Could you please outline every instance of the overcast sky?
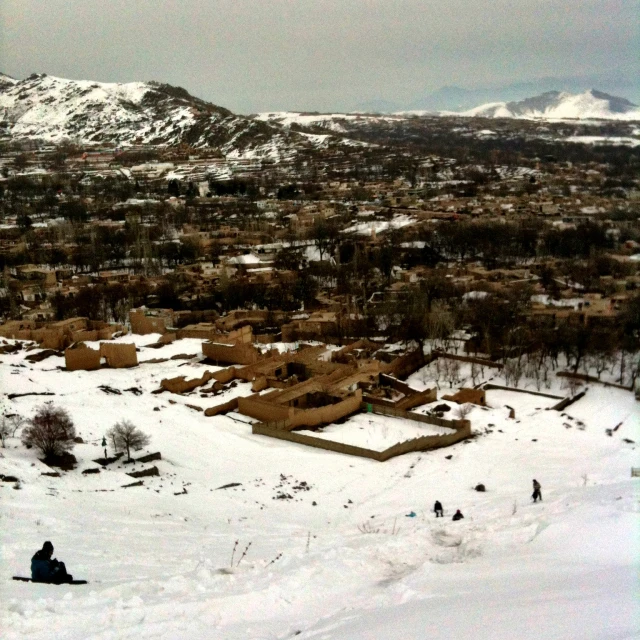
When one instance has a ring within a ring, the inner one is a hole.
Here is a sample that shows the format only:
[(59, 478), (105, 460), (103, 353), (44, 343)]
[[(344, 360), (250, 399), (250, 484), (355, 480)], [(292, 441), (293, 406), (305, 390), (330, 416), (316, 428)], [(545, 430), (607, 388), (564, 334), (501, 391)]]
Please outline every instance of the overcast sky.
[(640, 0), (0, 0), (0, 70), (19, 79), (35, 72), (77, 79), (112, 81), (156, 80), (182, 86), (196, 95), (241, 113), (280, 109), (343, 110), (376, 98), (405, 104), (443, 85), (473, 87), (553, 76), (581, 75), (637, 64), (640, 50)]

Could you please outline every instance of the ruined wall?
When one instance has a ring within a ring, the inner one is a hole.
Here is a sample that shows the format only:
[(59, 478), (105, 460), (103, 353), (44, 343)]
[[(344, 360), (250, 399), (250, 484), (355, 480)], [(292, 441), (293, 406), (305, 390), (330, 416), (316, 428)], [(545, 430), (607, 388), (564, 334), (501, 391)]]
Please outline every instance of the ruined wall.
[(242, 310), (235, 310), (223, 317), (217, 319), (216, 324), (221, 331), (229, 331), (234, 329), (240, 324), (246, 324), (250, 325), (259, 324), (263, 324), (268, 320), (270, 313), (274, 316), (274, 322), (282, 314), (266, 311), (256, 310), (252, 311)]
[(132, 333), (140, 335), (145, 335), (153, 333), (165, 334), (167, 328), (164, 317), (154, 317), (146, 316), (143, 310), (132, 309), (129, 315)]
[(503, 365), (492, 360), (468, 356), (464, 356), (440, 351), (435, 351), (431, 354), (436, 358), (446, 358), (463, 362), (472, 363), (492, 368), (502, 369)]
[(482, 406), (486, 406), (486, 394), (484, 389), (477, 389), (463, 388), (454, 394), (443, 395), (441, 399), (460, 404), (470, 403)]
[(297, 325), (293, 323), (289, 323), (281, 325), (281, 338), (282, 342), (287, 343), (295, 342), (298, 338)]
[(31, 331), (37, 327), (35, 321), (27, 320), (22, 320), (20, 321), (10, 321), (0, 326), (0, 337), (27, 340), (31, 339)]
[(425, 358), (421, 348), (410, 353), (395, 359), (390, 363), (384, 367), (384, 372), (397, 378), (405, 378), (407, 377), (425, 365)]
[(98, 340), (98, 330), (88, 330), (81, 330), (75, 331), (70, 334), (70, 338), (72, 342), (81, 342), (79, 341), (88, 342), (93, 342)]
[(271, 428), (261, 423), (252, 425), (252, 433), (271, 437), (322, 449), (340, 453), (378, 460), (380, 459), (380, 453), (375, 451), (364, 448), (331, 441), (296, 432), (287, 431), (280, 429)]
[(177, 377), (169, 379), (163, 379), (161, 382), (161, 388), (172, 393), (181, 394), (189, 392), (200, 386), (204, 385), (212, 379), (216, 375), (212, 372), (206, 371), (201, 378), (196, 378), (187, 380), (184, 376)]
[(51, 323), (46, 328), (63, 332), (70, 332), (85, 330), (90, 328), (88, 319), (84, 317), (77, 317)]
[(255, 418), (264, 422), (274, 422), (286, 419), (293, 415), (294, 409), (287, 406), (278, 405), (260, 399), (260, 396), (238, 397), (238, 412), (242, 414)]
[(252, 425), (252, 433), (276, 438), (317, 448), (370, 459), (382, 462), (394, 457), (411, 452), (421, 451), (449, 446), (466, 438), (471, 435), (470, 423), (466, 421), (460, 421), (469, 423), (455, 433), (443, 435), (426, 436), (399, 443), (383, 451), (376, 451), (361, 447), (332, 441), (297, 432), (291, 431), (261, 423)]
[(229, 401), (209, 408), (204, 411), (204, 416), (210, 417), (226, 413), (234, 410), (238, 408), (238, 398), (236, 397)]
[(70, 371), (81, 370), (95, 370), (100, 368), (101, 360), (100, 350), (91, 349), (82, 343), (78, 343), (74, 347), (65, 349), (65, 363), (66, 369)]
[(69, 334), (65, 335), (63, 331), (54, 329), (42, 328), (31, 332), (32, 334), (30, 338), (37, 342), (43, 348), (47, 349), (62, 350), (72, 344), (72, 340)]
[(177, 339), (192, 338), (206, 340), (218, 340), (226, 343), (225, 337), (221, 336), (214, 323), (199, 323), (185, 326), (177, 331)]
[(422, 451), (450, 446), (472, 435), (462, 430), (456, 433), (441, 435), (426, 436), (399, 443), (387, 449), (380, 454), (379, 461), (385, 461), (393, 457), (411, 452)]
[(216, 372), (211, 376), (216, 380), (224, 384), (225, 384), (237, 378), (237, 373), (235, 367), (229, 367)]
[(253, 392), (258, 392), (262, 391), (270, 386), (269, 381), (266, 376), (258, 376), (253, 382), (251, 387)]
[(253, 330), (251, 326), (247, 325), (244, 326), (232, 331), (227, 335), (227, 339), (229, 343), (240, 343), (247, 344), (253, 342)]
[(332, 423), (356, 412), (360, 410), (360, 406), (362, 401), (362, 394), (361, 390), (357, 390), (353, 395), (335, 404), (325, 406), (311, 409), (307, 409), (295, 412), (288, 420), (289, 424), (288, 430), (298, 429), (305, 427), (313, 427)]
[(357, 356), (352, 352), (363, 349), (371, 352), (378, 350), (382, 345), (378, 344), (366, 339), (361, 339), (346, 345), (341, 349), (332, 352), (330, 361), (345, 364), (351, 363)]
[(599, 383), (605, 386), (617, 388), (629, 391), (633, 391), (633, 383), (629, 386), (604, 381), (596, 377), (567, 371), (560, 371), (555, 374), (559, 377), (571, 378), (574, 379), (587, 382)]
[(127, 333), (126, 328), (121, 325), (109, 325), (103, 327), (97, 328), (97, 340), (110, 340), (114, 334), (120, 332)]
[(116, 324), (112, 325), (102, 322), (90, 321), (86, 318), (74, 318), (66, 320), (47, 324), (37, 329), (35, 321), (12, 321), (0, 327), (0, 336), (24, 340), (32, 340), (38, 342), (39, 346), (45, 349), (62, 350), (75, 342), (84, 341), (94, 341), (109, 338), (117, 331), (123, 331), (123, 326)]
[(416, 407), (434, 402), (437, 400), (437, 389), (427, 389), (421, 392), (414, 391), (413, 393), (398, 401), (395, 405), (397, 409), (405, 410), (409, 410)]
[(211, 342), (204, 342), (202, 346), (203, 353), (206, 357), (215, 362), (221, 364), (234, 364), (249, 365), (258, 362), (262, 357), (259, 351), (251, 344), (243, 344), (243, 343), (231, 345)]
[(100, 344), (100, 354), (105, 357), (108, 366), (112, 368), (124, 368), (137, 366), (138, 364), (136, 348), (135, 344), (129, 343), (114, 343), (104, 342)]
[[(457, 431), (467, 433), (466, 437), (471, 434), (471, 422), (465, 419), (455, 420), (450, 420), (403, 410), (372, 404), (370, 412), (382, 415), (386, 415), (410, 420), (427, 424), (431, 424), (456, 430)], [(362, 403), (360, 408), (364, 411), (370, 410), (366, 403)]]

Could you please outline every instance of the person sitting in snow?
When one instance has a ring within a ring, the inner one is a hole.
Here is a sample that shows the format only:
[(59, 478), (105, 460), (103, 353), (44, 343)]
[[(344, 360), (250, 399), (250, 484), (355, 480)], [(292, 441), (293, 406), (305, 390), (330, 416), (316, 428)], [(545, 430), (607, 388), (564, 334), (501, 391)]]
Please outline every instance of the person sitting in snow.
[(533, 492), (532, 496), (534, 503), (538, 501), (538, 500), (542, 501), (541, 490), (541, 486), (539, 482), (535, 479), (533, 479)]
[(458, 508), (452, 518), (453, 521), (457, 521), (463, 519), (464, 517), (460, 510)]
[(440, 501), (436, 501), (434, 505), (434, 510), (436, 517), (443, 517), (443, 509), (442, 505)]
[(58, 584), (64, 583), (72, 581), (73, 577), (68, 574), (64, 563), (52, 558), (54, 547), (50, 541), (46, 541), (43, 545), (42, 549), (36, 552), (32, 558), (31, 565), (32, 580), (36, 582), (42, 582)]

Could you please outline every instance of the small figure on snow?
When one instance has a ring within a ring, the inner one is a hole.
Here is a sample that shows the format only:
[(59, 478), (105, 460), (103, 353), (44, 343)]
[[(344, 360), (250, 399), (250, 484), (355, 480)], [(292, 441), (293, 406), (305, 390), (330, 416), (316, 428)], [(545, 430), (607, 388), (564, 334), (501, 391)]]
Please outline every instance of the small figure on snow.
[(452, 518), (453, 521), (457, 521), (463, 519), (464, 517), (460, 510), (458, 508)]
[(443, 507), (440, 501), (436, 501), (434, 505), (434, 510), (436, 517), (443, 517)]
[(539, 482), (535, 479), (533, 479), (533, 492), (532, 496), (534, 503), (538, 501), (538, 500), (542, 501), (541, 488), (541, 486)]
[(35, 582), (42, 582), (58, 584), (66, 583), (72, 581), (73, 577), (67, 573), (65, 564), (52, 557), (54, 548), (50, 541), (46, 541), (43, 545), (42, 549), (36, 552), (32, 558), (31, 565), (32, 580)]

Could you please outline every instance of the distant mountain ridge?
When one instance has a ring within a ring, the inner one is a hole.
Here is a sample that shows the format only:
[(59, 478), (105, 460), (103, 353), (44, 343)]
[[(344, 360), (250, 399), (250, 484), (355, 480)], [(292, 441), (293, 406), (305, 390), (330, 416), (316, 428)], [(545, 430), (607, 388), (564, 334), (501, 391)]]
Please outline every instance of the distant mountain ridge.
[(555, 119), (599, 119), (640, 120), (640, 107), (624, 98), (613, 96), (597, 90), (592, 89), (583, 93), (575, 94), (558, 91), (551, 91), (518, 101), (488, 103), (463, 112), (461, 115), (478, 117), (499, 118), (532, 118)]
[(146, 144), (171, 145), (184, 143), (194, 147), (217, 147), (226, 155), (242, 157), (266, 157), (276, 160), (291, 156), (299, 149), (319, 143), (312, 138), (285, 129), (279, 125), (237, 115), (226, 109), (195, 97), (182, 88), (154, 82), (108, 83), (65, 79), (43, 74), (34, 74), (23, 80), (17, 80), (0, 74), (0, 132), (14, 139), (36, 139), (55, 143), (70, 141), (85, 144), (113, 143), (119, 145)]
[(434, 91), (430, 91), (393, 110), (465, 111), (486, 103), (519, 101), (531, 96), (535, 96), (558, 89), (571, 93), (582, 93), (593, 87), (597, 87), (602, 91), (611, 95), (624, 95), (636, 102), (640, 102), (640, 67), (638, 63), (629, 62), (625, 65), (600, 72), (580, 75), (540, 77), (536, 79), (468, 88), (457, 86), (444, 86)]

